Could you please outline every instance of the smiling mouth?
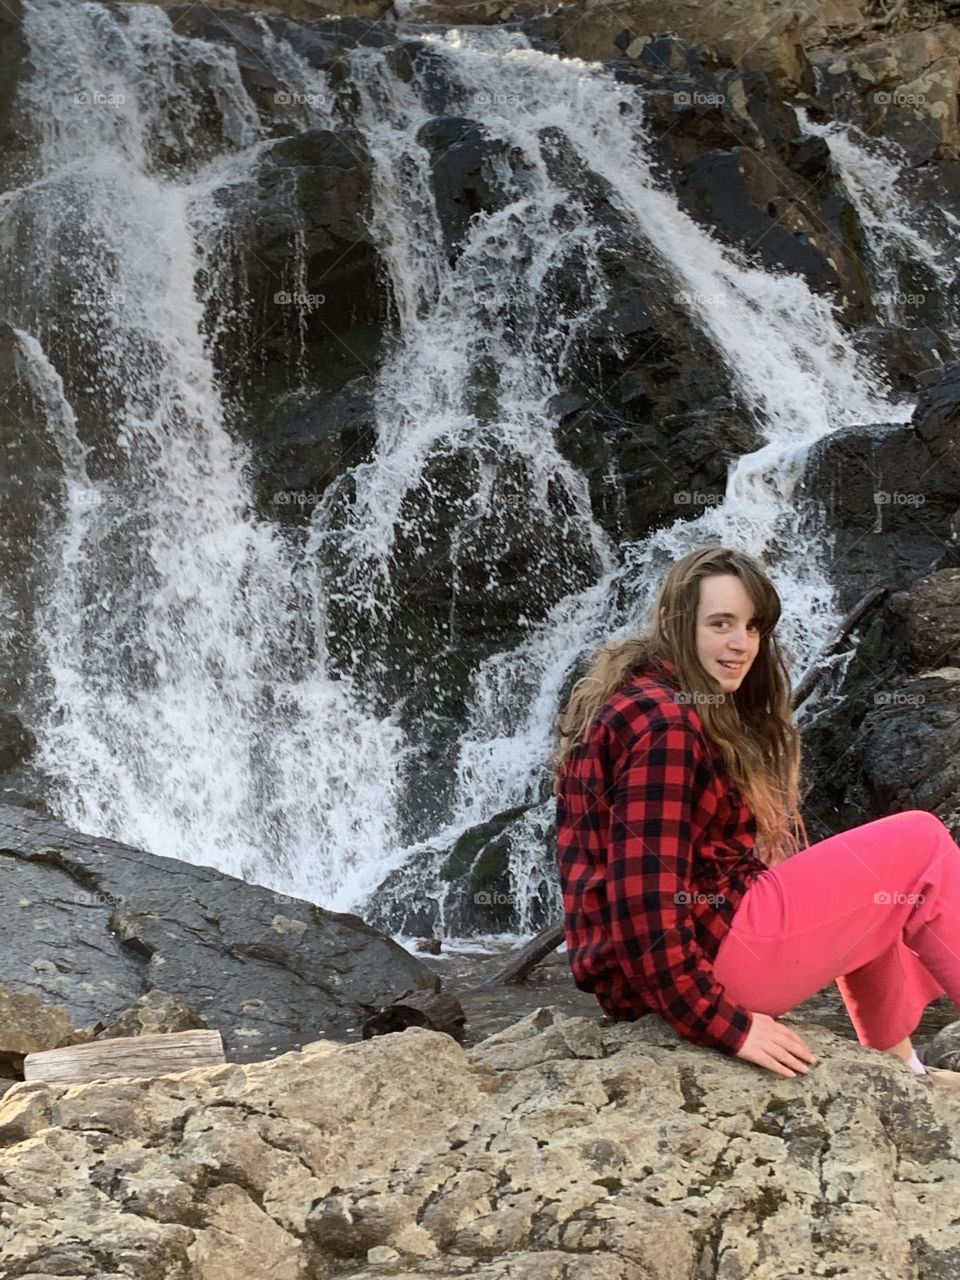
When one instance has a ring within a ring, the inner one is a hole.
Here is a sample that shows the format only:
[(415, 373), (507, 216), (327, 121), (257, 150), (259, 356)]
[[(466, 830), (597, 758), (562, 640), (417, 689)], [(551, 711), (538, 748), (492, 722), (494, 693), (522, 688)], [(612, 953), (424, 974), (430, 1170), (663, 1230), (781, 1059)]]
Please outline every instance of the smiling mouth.
[(744, 664), (742, 663), (729, 663), (722, 660), (718, 660), (719, 664), (732, 674), (741, 670)]

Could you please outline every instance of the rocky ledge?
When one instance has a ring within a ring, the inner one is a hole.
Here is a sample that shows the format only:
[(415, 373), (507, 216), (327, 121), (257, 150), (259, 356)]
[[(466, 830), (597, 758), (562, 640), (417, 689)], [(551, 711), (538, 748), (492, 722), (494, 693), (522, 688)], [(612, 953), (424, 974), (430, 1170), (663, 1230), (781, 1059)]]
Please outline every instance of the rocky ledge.
[(18, 1083), (0, 1102), (0, 1252), (8, 1280), (99, 1276), (191, 1280), (319, 1280), (416, 1275), (534, 1280), (767, 1280), (804, 1275), (850, 1274), (861, 1280), (915, 1280), (954, 1275), (960, 1240), (956, 1216), (960, 1098), (939, 1090), (888, 1055), (853, 1045), (816, 1025), (793, 1022), (816, 1046), (821, 1061), (806, 1077), (789, 1079), (680, 1041), (659, 1018), (611, 1026), (544, 1007), (467, 1051), (446, 1035), (417, 1028), (348, 1045), (322, 1040), (270, 1061), (220, 1066), (157, 1078), (62, 1086)]
[(0, 1026), (19, 1028), (16, 1043), (0, 1035), (0, 1060), (89, 1039), (101, 1029), (110, 1034), (181, 1030), (191, 1026), (220, 1030), (229, 1060), (244, 1061), (290, 1050), (321, 1037), (342, 1038), (358, 1033), (361, 1020), (407, 988), (439, 990), (440, 979), (393, 941), (350, 914), (336, 913), (204, 867), (156, 856), (116, 842), (82, 834), (57, 821), (20, 808), (0, 805), (0, 909), (9, 925), (0, 936)]

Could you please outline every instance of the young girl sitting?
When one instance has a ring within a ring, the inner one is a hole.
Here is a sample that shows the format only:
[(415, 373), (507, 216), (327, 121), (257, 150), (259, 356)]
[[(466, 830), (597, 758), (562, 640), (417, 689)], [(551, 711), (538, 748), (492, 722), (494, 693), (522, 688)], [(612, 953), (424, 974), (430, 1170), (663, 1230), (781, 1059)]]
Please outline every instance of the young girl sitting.
[(658, 589), (651, 630), (602, 646), (587, 674), (577, 681), (558, 723), (555, 781), (558, 853), (569, 961), (574, 979), (613, 1020), (634, 1020), (654, 1010), (682, 1037), (789, 1077), (806, 1073), (817, 1059), (799, 1034), (776, 1020), (836, 979), (860, 1044), (891, 1052), (937, 1084), (960, 1090), (960, 1072), (923, 1069), (909, 1038), (929, 1002), (946, 993), (960, 1008), (960, 850), (939, 818), (923, 809), (896, 813), (810, 845), (799, 809), (800, 739), (793, 721), (789, 672), (774, 631), (781, 612), (780, 596), (758, 562), (744, 552), (712, 546), (692, 552), (673, 565)]

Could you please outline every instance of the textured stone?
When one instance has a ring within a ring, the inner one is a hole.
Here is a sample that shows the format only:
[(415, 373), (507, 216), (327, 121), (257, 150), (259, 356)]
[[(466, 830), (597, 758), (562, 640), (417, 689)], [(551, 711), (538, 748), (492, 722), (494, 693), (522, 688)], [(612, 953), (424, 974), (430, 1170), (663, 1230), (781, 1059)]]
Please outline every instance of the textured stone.
[(11, 1275), (181, 1276), (185, 1280), (235, 1280), (240, 1273), (274, 1278), (474, 1275), (489, 1280), (695, 1280), (708, 1274), (768, 1280), (833, 1268), (873, 1280), (919, 1280), (932, 1255), (946, 1256), (953, 1240), (960, 1104), (889, 1055), (854, 1045), (813, 1024), (793, 1023), (821, 1058), (809, 1075), (791, 1080), (681, 1041), (658, 1017), (607, 1027), (545, 1007), (466, 1053), (451, 1038), (419, 1028), (346, 1046), (323, 1040), (271, 1061), (201, 1070), (147, 1081), (115, 1081), (77, 1086), (17, 1085), (0, 1104), (0, 1248)]
[(19, 925), (0, 936), (0, 974), (12, 993), (30, 992), (49, 1004), (63, 1006), (62, 1028), (110, 1024), (154, 988), (183, 999), (203, 1025), (221, 1032), (229, 1059), (258, 1058), (297, 1047), (324, 1034), (343, 1035), (405, 988), (437, 990), (441, 981), (404, 949), (351, 914), (334, 913), (208, 868), (149, 854), (120, 843), (86, 835), (24, 809), (0, 805), (0, 901), (5, 917)]

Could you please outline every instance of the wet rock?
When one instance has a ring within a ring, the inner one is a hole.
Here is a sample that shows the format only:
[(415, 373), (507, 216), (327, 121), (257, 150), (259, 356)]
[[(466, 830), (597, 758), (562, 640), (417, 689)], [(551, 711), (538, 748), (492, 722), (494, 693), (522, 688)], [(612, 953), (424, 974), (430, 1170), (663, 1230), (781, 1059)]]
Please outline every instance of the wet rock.
[(363, 374), (336, 391), (292, 395), (281, 400), (265, 418), (259, 420), (256, 441), (260, 469), (256, 484), (259, 507), (268, 518), (286, 522), (308, 521), (331, 483), (369, 458), (377, 443), (372, 378)]
[(913, 664), (915, 669), (929, 671), (944, 667), (960, 667), (960, 568), (948, 568), (920, 578), (907, 591), (895, 594), (890, 601), (890, 610), (901, 617), (905, 624), (905, 639), (908, 653), (904, 654), (904, 660)]
[[(357, 132), (309, 128), (279, 142), (262, 157), (254, 182), (224, 194), (223, 201), (231, 206), (248, 288), (247, 323), (276, 357), (293, 357), (334, 334), (349, 346), (351, 332), (378, 317), (377, 274), (379, 261), (363, 216), (369, 202), (370, 167), (361, 138)], [(221, 336), (221, 359), (240, 354), (229, 349), (229, 336)], [(236, 342), (250, 341), (246, 328), (233, 336)]]
[(0, 773), (13, 768), (29, 757), (37, 744), (33, 734), (14, 713), (0, 710)]
[(924, 809), (934, 813), (945, 822), (956, 839), (960, 834), (960, 807), (956, 801), (960, 787), (960, 666), (947, 666), (875, 691), (874, 705), (864, 718), (851, 749), (862, 769), (862, 783), (871, 812), (878, 815), (912, 809)]
[[(435, 194), (437, 212), (452, 261), (456, 259), (467, 231), (467, 225), (475, 214), (494, 212), (512, 200), (496, 174), (521, 163), (522, 157), (517, 151), (490, 137), (476, 120), (446, 116), (428, 121), (420, 130), (418, 139), (431, 154), (431, 177)], [(482, 116), (484, 104), (480, 100), (473, 108)]]
[(846, 613), (872, 586), (888, 586), (893, 590), (906, 589), (915, 579), (929, 570), (955, 544), (953, 519), (958, 505), (957, 479), (941, 464), (942, 451), (953, 448), (947, 441), (950, 431), (946, 426), (933, 447), (909, 424), (879, 424), (841, 428), (813, 445), (797, 500), (818, 505), (833, 539), (832, 575), (837, 584), (840, 613)]
[(207, 1027), (221, 1031), (228, 1059), (241, 1060), (289, 1050), (320, 1034), (342, 1034), (405, 987), (436, 990), (440, 981), (415, 958), (354, 915), (333, 913), (207, 868), (155, 856), (115, 842), (77, 833), (57, 821), (0, 805), (0, 892), (7, 918), (19, 920), (19, 928), (0, 937), (0, 974), (11, 993), (30, 993), (63, 1008), (75, 1027), (112, 1022), (124, 1015), (124, 1025), (154, 1016), (142, 1004), (137, 1013), (123, 1013), (155, 988), (182, 999)]
[(915, 434), (929, 449), (938, 466), (946, 470), (956, 483), (960, 478), (960, 363), (952, 362), (936, 373), (932, 373), (918, 400), (911, 423)]
[(960, 570), (954, 567), (923, 576), (904, 590), (892, 593), (866, 628), (836, 686), (803, 731), (805, 768), (813, 786), (807, 800), (811, 839), (819, 839), (877, 817), (907, 809), (928, 809), (938, 815), (957, 837), (960, 832), (960, 812), (956, 804), (957, 773), (955, 748), (960, 740)]

